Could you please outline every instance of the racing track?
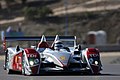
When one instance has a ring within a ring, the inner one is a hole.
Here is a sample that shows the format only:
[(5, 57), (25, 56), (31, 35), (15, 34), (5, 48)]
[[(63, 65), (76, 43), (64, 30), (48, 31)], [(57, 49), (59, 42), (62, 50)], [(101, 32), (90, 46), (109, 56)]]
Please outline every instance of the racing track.
[(120, 52), (116, 53), (109, 53), (111, 54), (107, 53), (101, 53), (101, 58), (103, 65), (103, 69), (104, 69), (101, 73), (103, 74), (99, 75), (84, 75), (74, 74), (76, 75), (72, 74), (47, 74), (43, 75), (42, 73), (42, 75), (34, 76), (25, 76), (18, 74), (11, 74), (9, 75), (4, 71), (2, 65), (3, 67), (3, 61), (1, 58), (0, 63), (0, 80), (120, 80)]

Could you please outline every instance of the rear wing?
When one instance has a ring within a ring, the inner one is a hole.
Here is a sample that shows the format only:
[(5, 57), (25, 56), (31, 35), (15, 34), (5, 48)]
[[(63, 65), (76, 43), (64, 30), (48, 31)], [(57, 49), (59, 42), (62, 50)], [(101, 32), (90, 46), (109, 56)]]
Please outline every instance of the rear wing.
[[(34, 37), (27, 36), (25, 37), (6, 37), (5, 36), (4, 41), (35, 41), (33, 40), (37, 41), (40, 41), (42, 37), (43, 36), (36, 36), (38, 37), (34, 36)], [(62, 40), (74, 40), (72, 41), (76, 40), (76, 36), (59, 36), (59, 39)], [(46, 40), (49, 41), (54, 41), (55, 37), (56, 36), (45, 36)]]
[[(24, 37), (5, 37), (4, 40), (3, 45), (3, 49), (6, 50), (6, 42), (15, 41), (40, 41), (42, 37), (43, 36), (26, 36)], [(62, 41), (74, 41), (74, 44), (76, 44), (76, 36), (59, 36), (59, 39)], [(54, 41), (56, 36), (45, 36), (47, 42), (48, 41)]]

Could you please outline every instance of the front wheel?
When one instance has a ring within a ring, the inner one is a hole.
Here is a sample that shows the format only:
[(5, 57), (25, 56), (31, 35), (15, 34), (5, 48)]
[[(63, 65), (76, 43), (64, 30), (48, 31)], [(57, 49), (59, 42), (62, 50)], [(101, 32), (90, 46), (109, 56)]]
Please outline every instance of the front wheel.
[(91, 65), (91, 66), (93, 73), (93, 74), (97, 75), (100, 74), (100, 69), (98, 65)]
[(25, 70), (23, 66), (22, 71), (22, 75), (25, 75)]
[(14, 71), (13, 70), (7, 69), (7, 74), (14, 74)]

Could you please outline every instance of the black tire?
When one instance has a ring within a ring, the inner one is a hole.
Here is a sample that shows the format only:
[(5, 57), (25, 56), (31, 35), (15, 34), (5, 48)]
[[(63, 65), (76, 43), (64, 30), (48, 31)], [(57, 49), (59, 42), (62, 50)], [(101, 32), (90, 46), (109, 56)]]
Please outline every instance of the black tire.
[(5, 63), (4, 68), (7, 72), (7, 74), (13, 74), (14, 72), (13, 71), (9, 69), (9, 65), (8, 64), (9, 62), (8, 51), (7, 49), (5, 52)]
[(9, 69), (7, 69), (7, 73), (10, 74), (14, 74), (14, 71)]
[(22, 75), (25, 75), (25, 70), (23, 66), (22, 71)]
[(24, 54), (22, 54), (22, 75), (25, 75), (25, 71), (24, 64)]
[(7, 63), (8, 65), (8, 50), (6, 50), (5, 53), (5, 59), (3, 69), (6, 70), (7, 70), (7, 65), (8, 67)]
[(5, 64), (4, 63), (3, 68), (5, 71), (6, 69)]

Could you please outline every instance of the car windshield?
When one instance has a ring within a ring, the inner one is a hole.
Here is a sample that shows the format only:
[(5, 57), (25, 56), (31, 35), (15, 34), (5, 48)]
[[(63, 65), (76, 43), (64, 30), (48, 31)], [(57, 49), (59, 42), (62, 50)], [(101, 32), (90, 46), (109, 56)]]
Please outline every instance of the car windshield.
[(62, 41), (62, 43), (63, 43), (65, 47), (74, 47), (74, 41)]
[(55, 47), (63, 47), (63, 44), (55, 44)]

